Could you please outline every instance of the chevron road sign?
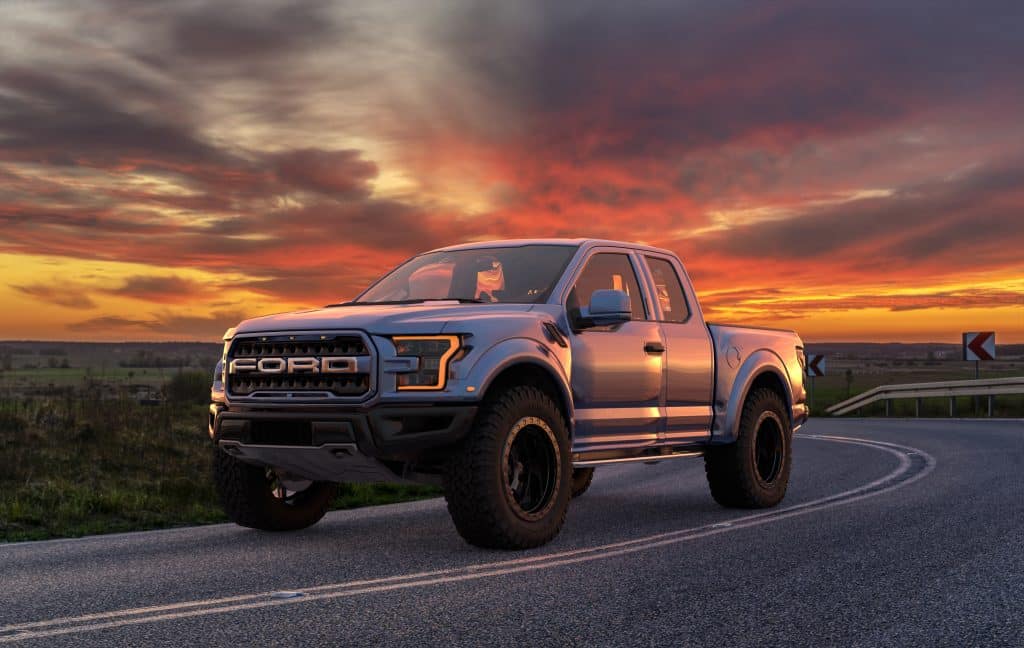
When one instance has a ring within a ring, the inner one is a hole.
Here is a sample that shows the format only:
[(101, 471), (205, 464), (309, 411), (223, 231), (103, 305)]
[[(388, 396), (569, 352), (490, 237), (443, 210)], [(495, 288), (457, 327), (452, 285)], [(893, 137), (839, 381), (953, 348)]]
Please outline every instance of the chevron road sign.
[(963, 333), (963, 358), (967, 361), (985, 361), (994, 360), (996, 356), (995, 341), (995, 332), (989, 331), (985, 332), (969, 332)]
[(825, 375), (826, 364), (824, 355), (820, 355), (808, 354), (806, 357), (806, 371), (807, 375), (812, 377)]

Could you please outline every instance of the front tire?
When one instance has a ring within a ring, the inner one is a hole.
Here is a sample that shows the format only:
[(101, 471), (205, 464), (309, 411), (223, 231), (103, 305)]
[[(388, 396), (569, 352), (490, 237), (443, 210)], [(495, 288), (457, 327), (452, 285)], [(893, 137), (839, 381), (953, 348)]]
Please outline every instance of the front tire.
[(215, 487), (225, 512), (230, 520), (241, 526), (268, 531), (286, 531), (302, 529), (313, 525), (324, 516), (337, 492), (337, 484), (330, 482), (285, 482), (270, 468), (248, 464), (215, 447), (213, 465)]
[(712, 496), (720, 505), (731, 508), (767, 508), (775, 506), (784, 498), (788, 485), (792, 459), (792, 432), (784, 400), (774, 390), (762, 388), (751, 393), (744, 405), (739, 426), (739, 439), (733, 444), (710, 447), (704, 456), (706, 473)]
[(516, 386), (489, 397), (479, 413), (474, 428), (454, 453), (445, 474), (444, 489), (449, 512), (459, 534), (470, 544), (486, 548), (523, 549), (543, 545), (556, 536), (563, 524), (571, 494), (572, 472), (567, 429), (559, 408), (548, 394), (532, 386)]

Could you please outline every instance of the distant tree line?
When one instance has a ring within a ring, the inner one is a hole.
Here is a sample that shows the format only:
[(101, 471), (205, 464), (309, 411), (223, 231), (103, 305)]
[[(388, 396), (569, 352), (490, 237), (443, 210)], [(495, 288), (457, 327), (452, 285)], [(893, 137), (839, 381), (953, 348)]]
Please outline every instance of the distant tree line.
[[(44, 366), (53, 369), (70, 369), (71, 365), (68, 357), (59, 357), (49, 356), (46, 361), (45, 366), (39, 362), (25, 362), (20, 365), (20, 369), (38, 369)], [(14, 369), (14, 356), (10, 354), (0, 354), (0, 370), (5, 371), (10, 371)]]

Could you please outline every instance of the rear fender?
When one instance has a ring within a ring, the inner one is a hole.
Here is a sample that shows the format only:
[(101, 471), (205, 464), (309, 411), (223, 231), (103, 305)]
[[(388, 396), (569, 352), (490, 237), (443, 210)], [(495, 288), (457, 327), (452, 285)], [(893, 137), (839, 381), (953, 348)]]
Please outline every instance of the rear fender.
[(762, 349), (750, 354), (733, 375), (721, 375), (723, 366), (718, 367), (720, 374), (717, 379), (716, 394), (725, 394), (728, 386), (728, 399), (717, 396), (715, 402), (715, 415), (711, 440), (711, 444), (726, 444), (735, 442), (738, 438), (738, 429), (744, 403), (755, 380), (767, 372), (773, 374), (781, 385), (788, 412), (791, 408), (793, 400), (792, 387), (785, 365), (780, 356), (768, 349)]

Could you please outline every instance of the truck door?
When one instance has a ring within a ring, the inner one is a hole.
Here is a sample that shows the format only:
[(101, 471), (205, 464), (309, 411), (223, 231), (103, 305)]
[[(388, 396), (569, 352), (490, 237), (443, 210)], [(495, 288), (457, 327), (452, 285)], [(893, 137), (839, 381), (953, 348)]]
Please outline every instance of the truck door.
[(714, 352), (709, 332), (698, 309), (690, 284), (680, 279), (686, 276), (676, 259), (646, 252), (645, 257), (654, 305), (666, 344), (666, 380), (665, 427), (661, 441), (670, 444), (694, 442), (709, 439), (712, 415)]
[[(641, 261), (632, 254), (624, 251), (595, 251), (585, 262), (565, 300), (567, 315), (573, 331), (570, 336), (572, 359), (571, 385), (575, 404), (576, 423), (573, 452), (653, 445), (657, 443), (662, 421), (661, 415), (664, 381), (664, 343), (659, 324), (648, 316), (636, 269)], [(631, 299), (632, 320), (618, 325), (587, 328), (579, 327), (581, 307), (587, 307), (594, 290), (615, 289), (625, 291)]]

